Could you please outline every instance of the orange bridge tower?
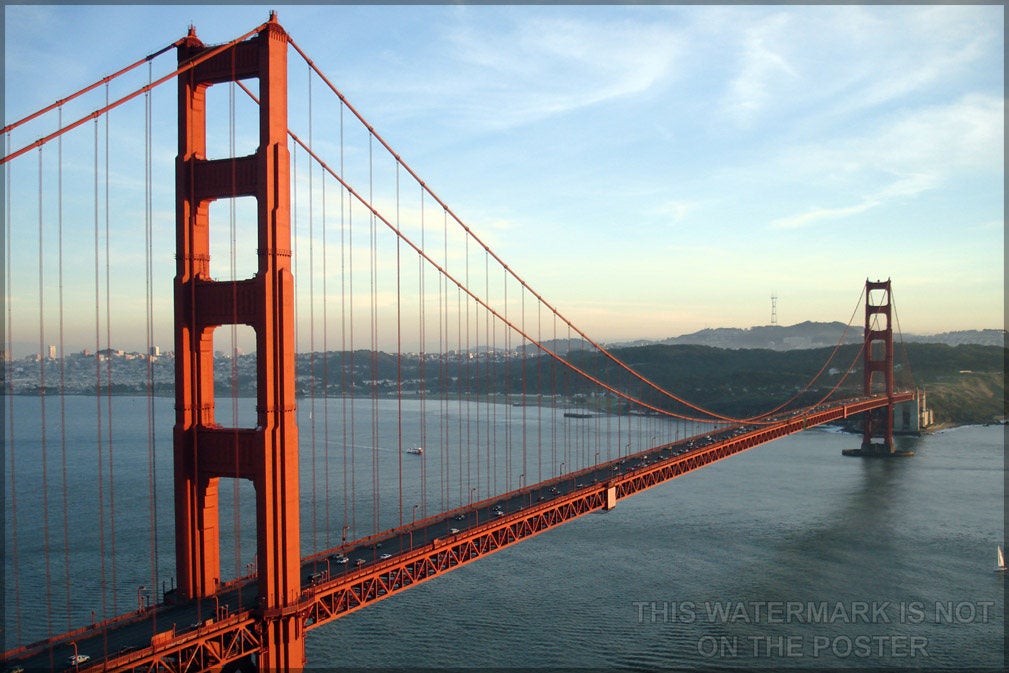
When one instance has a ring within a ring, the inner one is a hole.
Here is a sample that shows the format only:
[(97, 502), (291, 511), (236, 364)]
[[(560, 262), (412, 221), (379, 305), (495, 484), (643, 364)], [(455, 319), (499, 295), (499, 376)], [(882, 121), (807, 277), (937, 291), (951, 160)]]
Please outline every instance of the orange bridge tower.
[[(865, 288), (865, 317), (863, 359), (863, 394), (867, 396), (884, 393), (892, 400), (894, 393), (893, 368), (893, 343), (891, 281), (867, 281)], [(892, 401), (885, 406), (864, 413), (862, 448), (845, 453), (852, 455), (875, 456), (909, 455), (909, 452), (896, 451), (893, 438), (894, 420), (894, 405)]]
[[(211, 50), (196, 37), (194, 29), (178, 48), (179, 65), (204, 55), (204, 60), (178, 77), (179, 143), (177, 162), (177, 271), (175, 287), (176, 420), (173, 433), (177, 568), (179, 593), (184, 600), (214, 595), (221, 578), (217, 485), (221, 477), (251, 480), (255, 487), (259, 610), (263, 642), (259, 670), (296, 670), (305, 667), (304, 632), (296, 611), (300, 590), (298, 448), (294, 388), (293, 276), (291, 271), (290, 160), (287, 142), (287, 35), (271, 13), (270, 21), (253, 37), (205, 58)], [(215, 422), (213, 331), (222, 325), (251, 325), (256, 336), (256, 424), (249, 428), (224, 428)], [(207, 159), (207, 90), (211, 85), (258, 77), (260, 104), (258, 149), (250, 156)], [(213, 200), (249, 196), (257, 198), (258, 266), (253, 278), (218, 282), (212, 279), (210, 252), (210, 204)]]

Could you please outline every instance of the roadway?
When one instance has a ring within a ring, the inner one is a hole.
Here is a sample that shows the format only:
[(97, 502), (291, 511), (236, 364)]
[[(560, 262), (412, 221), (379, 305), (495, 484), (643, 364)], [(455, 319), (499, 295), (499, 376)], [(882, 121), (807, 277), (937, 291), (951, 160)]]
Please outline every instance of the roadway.
[[(575, 490), (705, 446), (728, 432), (742, 432), (738, 428), (691, 438), (641, 454), (616, 459), (589, 469), (569, 474), (389, 531), (315, 554), (303, 560), (301, 574), (303, 588), (307, 588), (341, 576), (348, 576), (377, 562), (425, 545), (437, 538), (445, 538), (491, 520), (570, 493)], [(15, 662), (29, 671), (38, 670), (73, 669), (68, 660), (75, 654), (87, 655), (91, 659), (77, 667), (82, 670), (99, 663), (107, 657), (147, 649), (156, 633), (172, 630), (177, 634), (196, 629), (238, 611), (252, 609), (256, 600), (255, 578), (243, 578), (209, 598), (177, 604), (162, 604), (126, 615), (103, 625), (83, 629), (77, 635), (32, 656), (10, 659), (8, 666)]]
[[(679, 457), (763, 428), (763, 424), (731, 426), (608, 461), (587, 469), (568, 474), (388, 531), (303, 558), (301, 573), (303, 589), (311, 591), (313, 586), (352, 579), (355, 575), (365, 573), (376, 563), (425, 546), (436, 539), (451, 537), (497, 518), (513, 515), (537, 504), (549, 501)], [(225, 587), (213, 597), (179, 604), (163, 604), (127, 615), (95, 628), (88, 627), (31, 656), (13, 657), (7, 661), (8, 668), (22, 666), (28, 671), (73, 668), (68, 662), (75, 653), (89, 655), (91, 659), (77, 668), (84, 670), (109, 658), (135, 651), (139, 655), (151, 647), (151, 638), (158, 632), (173, 631), (177, 635), (210, 625), (231, 615), (248, 612), (255, 604), (257, 591), (254, 578), (245, 578)], [(815, 408), (783, 416), (780, 420), (815, 412)]]

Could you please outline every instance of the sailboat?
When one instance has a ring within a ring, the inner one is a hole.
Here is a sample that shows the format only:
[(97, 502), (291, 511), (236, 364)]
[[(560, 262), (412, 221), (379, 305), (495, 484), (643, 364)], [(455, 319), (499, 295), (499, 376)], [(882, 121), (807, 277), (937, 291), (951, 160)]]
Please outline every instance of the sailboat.
[(998, 572), (1001, 571), (1006, 571), (1006, 567), (1002, 550), (1001, 545), (997, 546), (997, 551), (995, 564), (994, 571)]

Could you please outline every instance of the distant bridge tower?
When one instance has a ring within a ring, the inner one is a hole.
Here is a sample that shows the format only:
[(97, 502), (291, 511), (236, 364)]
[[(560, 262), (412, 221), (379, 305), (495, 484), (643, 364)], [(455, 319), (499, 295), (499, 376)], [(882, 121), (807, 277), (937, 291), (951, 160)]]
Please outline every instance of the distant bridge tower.
[[(866, 396), (882, 393), (893, 396), (893, 336), (891, 316), (891, 280), (871, 282), (867, 278), (865, 292), (865, 318), (863, 360), (863, 391)], [(865, 413), (861, 455), (894, 455), (893, 428), (894, 407), (892, 403), (884, 407)]]
[[(177, 160), (177, 271), (175, 285), (176, 420), (174, 438), (177, 574), (180, 595), (187, 599), (213, 595), (221, 579), (218, 510), (218, 484), (220, 477), (241, 478), (254, 482), (257, 525), (258, 601), (263, 647), (259, 660), (260, 671), (299, 670), (305, 666), (304, 633), (296, 608), (300, 592), (298, 445), (294, 397), (293, 278), (291, 271), (290, 164), (287, 141), (287, 37), (273, 14), (257, 36), (229, 47), (179, 76), (179, 154)], [(257, 366), (257, 421), (253, 428), (222, 428), (214, 421), (213, 332), (217, 326), (247, 324), (255, 330)], [(260, 134), (258, 150), (249, 156), (207, 160), (207, 90), (211, 85), (250, 78), (259, 78)], [(256, 275), (244, 280), (214, 281), (211, 274), (209, 205), (215, 199), (253, 196), (257, 199), (258, 263)], [(178, 51), (179, 64), (211, 51), (191, 32)]]

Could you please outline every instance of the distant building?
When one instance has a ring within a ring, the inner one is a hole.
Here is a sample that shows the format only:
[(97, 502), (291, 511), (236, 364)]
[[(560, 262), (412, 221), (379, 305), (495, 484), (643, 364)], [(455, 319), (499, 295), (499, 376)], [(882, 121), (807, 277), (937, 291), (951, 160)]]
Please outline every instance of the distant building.
[(54, 345), (49, 345), (48, 348), (48, 359), (52, 360), (56, 358), (56, 346)]
[(149, 351), (149, 355), (153, 357), (156, 357), (160, 356), (160, 347), (156, 345), (152, 345), (154, 346), (151, 346)]

